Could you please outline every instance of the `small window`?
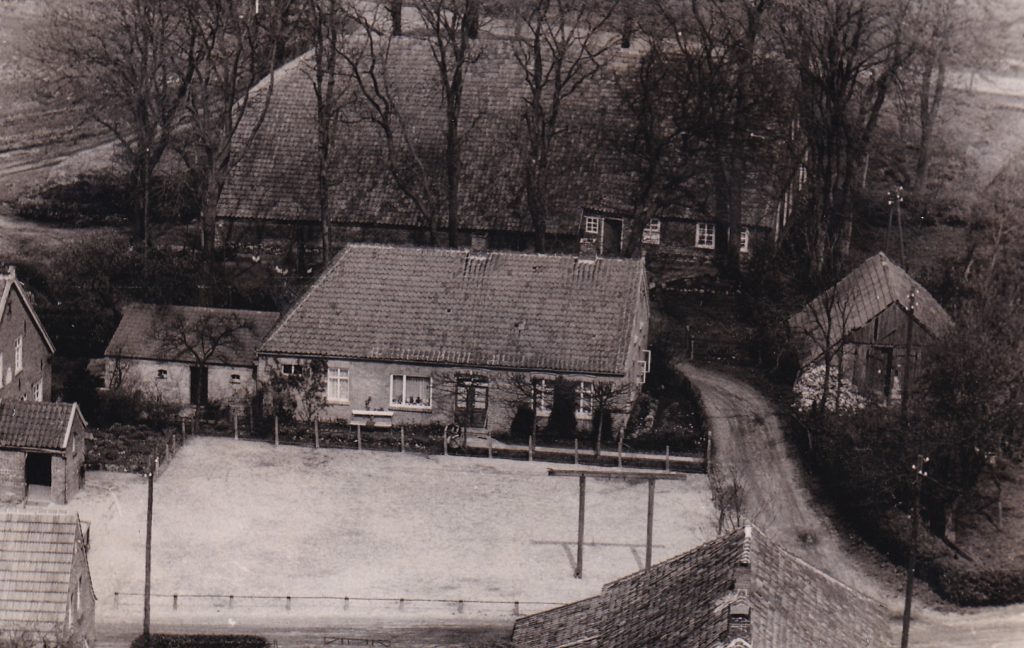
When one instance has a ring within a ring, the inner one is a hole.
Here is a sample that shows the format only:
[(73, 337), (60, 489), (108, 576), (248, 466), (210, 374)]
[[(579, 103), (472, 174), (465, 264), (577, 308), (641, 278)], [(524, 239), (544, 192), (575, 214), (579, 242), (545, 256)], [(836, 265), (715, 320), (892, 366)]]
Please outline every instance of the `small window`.
[(280, 368), (283, 375), (290, 376), (297, 376), (302, 374), (302, 367), (300, 364), (292, 362), (280, 362)]
[(660, 219), (651, 219), (650, 221), (644, 229), (642, 235), (642, 243), (654, 245), (659, 245), (661, 238), (661, 224)]
[(15, 343), (14, 370), (15, 375), (23, 370), (23, 336), (19, 335)]
[(550, 413), (552, 398), (553, 381), (542, 378), (535, 378), (533, 381), (533, 396), (535, 413), (539, 415), (546, 415)]
[(696, 226), (696, 230), (695, 247), (703, 249), (715, 249), (715, 224), (707, 222), (699, 222)]
[(601, 218), (596, 216), (585, 216), (585, 225), (584, 230), (586, 234), (596, 235), (600, 234)]
[(651, 369), (651, 350), (642, 350), (642, 355), (643, 373), (645, 377), (650, 373)]
[(42, 380), (33, 383), (33, 394), (35, 401), (39, 402), (43, 402), (43, 385)]
[(390, 402), (393, 407), (419, 409), (431, 409), (431, 379), (427, 377), (402, 375), (391, 375), (391, 395)]
[(748, 253), (750, 250), (750, 231), (748, 227), (743, 227), (740, 231), (740, 253)]
[(577, 402), (576, 413), (577, 418), (587, 419), (591, 418), (594, 407), (594, 382), (583, 381), (578, 384), (576, 391)]
[(349, 373), (348, 369), (330, 367), (327, 371), (327, 391), (326, 398), (329, 403), (348, 403), (350, 398), (349, 389)]
[(160, 380), (166, 380), (168, 376), (168, 371), (165, 369), (158, 369), (157, 372), (157, 379)]
[(241, 375), (239, 374), (231, 374), (230, 377), (230, 384), (235, 385), (240, 385), (241, 383)]

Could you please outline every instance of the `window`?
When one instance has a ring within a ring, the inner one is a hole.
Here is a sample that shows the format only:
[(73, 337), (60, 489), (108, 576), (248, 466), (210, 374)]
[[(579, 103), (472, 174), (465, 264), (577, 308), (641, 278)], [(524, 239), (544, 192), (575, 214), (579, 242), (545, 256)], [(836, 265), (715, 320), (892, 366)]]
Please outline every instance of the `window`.
[(327, 370), (327, 401), (330, 403), (349, 403), (349, 373), (348, 369), (329, 367)]
[(748, 227), (743, 227), (740, 231), (740, 253), (748, 253), (750, 250), (750, 231)]
[(586, 216), (585, 221), (584, 230), (586, 234), (595, 235), (599, 235), (600, 233), (601, 218), (596, 216)]
[(280, 361), (280, 367), (281, 373), (287, 376), (298, 376), (302, 374), (302, 366), (295, 362)]
[(157, 372), (157, 379), (160, 380), (166, 380), (168, 376), (168, 371), (165, 369), (158, 369)]
[(23, 336), (19, 335), (15, 343), (14, 370), (15, 375), (23, 370)]
[(241, 381), (241, 375), (239, 374), (231, 374), (230, 377), (230, 384), (235, 385), (240, 385)]
[(38, 402), (43, 402), (43, 384), (41, 379), (33, 384), (33, 392), (34, 400)]
[(393, 407), (421, 409), (431, 409), (431, 379), (427, 377), (400, 375), (391, 375), (391, 395), (390, 402)]
[(469, 427), (484, 427), (486, 424), (489, 384), (486, 378), (475, 376), (458, 376), (456, 383), (456, 417), (459, 424)]
[(642, 243), (656, 245), (660, 244), (661, 236), (661, 223), (659, 219), (651, 219), (647, 226), (644, 229), (642, 235)]
[(583, 381), (579, 383), (576, 389), (576, 401), (577, 405), (576, 410), (576, 414), (577, 418), (589, 419), (592, 415), (594, 407), (594, 382)]
[(648, 350), (643, 350), (642, 353), (643, 358), (641, 362), (642, 362), (643, 366), (643, 373), (645, 377), (650, 373), (651, 369), (651, 352), (648, 348)]
[(541, 378), (535, 378), (533, 381), (533, 390), (534, 408), (537, 415), (546, 415), (550, 413), (552, 398), (552, 380)]
[(714, 223), (700, 222), (696, 226), (696, 232), (695, 247), (705, 249), (715, 249), (715, 227)]

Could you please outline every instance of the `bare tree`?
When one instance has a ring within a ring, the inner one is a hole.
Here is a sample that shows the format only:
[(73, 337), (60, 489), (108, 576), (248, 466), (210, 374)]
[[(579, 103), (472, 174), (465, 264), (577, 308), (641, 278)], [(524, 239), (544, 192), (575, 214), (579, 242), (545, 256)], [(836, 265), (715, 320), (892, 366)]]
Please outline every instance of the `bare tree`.
[[(266, 3), (258, 13), (255, 6), (241, 0), (190, 0), (183, 9), (185, 28), (196, 44), (188, 64), (193, 70), (192, 82), (186, 97), (188, 143), (182, 150), (200, 207), (200, 229), (201, 245), (207, 259), (213, 256), (220, 198), (232, 170), (257, 134), (270, 102), (273, 90), (273, 72), (278, 42), (276, 33), (288, 3)], [(248, 119), (248, 130), (239, 128)]]
[(130, 186), (133, 197), (133, 235), (148, 249), (151, 244), (151, 215), (155, 172), (181, 120), (184, 101), (192, 81), (196, 62), (196, 34), (188, 29), (179, 3), (168, 0), (89, 0), (56, 5), (47, 30), (36, 54), (56, 81), (57, 95), (63, 103), (69, 96), (86, 107), (89, 116), (112, 134), (128, 162)]
[(514, 56), (526, 85), (527, 92), (522, 113), (523, 180), (527, 208), (533, 225), (536, 251), (544, 252), (546, 228), (550, 218), (551, 180), (552, 153), (556, 143), (567, 136), (563, 105), (605, 67), (610, 52), (619, 42), (606, 31), (619, 4), (618, 0), (596, 3), (586, 0), (527, 0), (516, 7), (515, 18), (517, 32), (524, 31), (524, 36), (513, 40)]

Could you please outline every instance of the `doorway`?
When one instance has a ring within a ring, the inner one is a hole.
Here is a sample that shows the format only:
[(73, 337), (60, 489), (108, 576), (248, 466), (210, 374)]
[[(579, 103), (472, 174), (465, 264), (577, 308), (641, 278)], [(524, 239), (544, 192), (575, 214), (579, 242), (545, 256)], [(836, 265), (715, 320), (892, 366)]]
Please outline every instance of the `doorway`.
[(615, 257), (620, 256), (622, 251), (623, 221), (620, 219), (606, 217), (602, 219), (602, 231), (600, 251), (601, 256), (606, 256)]
[(190, 366), (190, 404), (194, 406), (205, 406), (208, 402), (208, 367), (204, 366)]
[(51, 485), (51, 456), (47, 454), (29, 452), (26, 457), (25, 472), (25, 480), (29, 487), (34, 486), (43, 486), (49, 488)]

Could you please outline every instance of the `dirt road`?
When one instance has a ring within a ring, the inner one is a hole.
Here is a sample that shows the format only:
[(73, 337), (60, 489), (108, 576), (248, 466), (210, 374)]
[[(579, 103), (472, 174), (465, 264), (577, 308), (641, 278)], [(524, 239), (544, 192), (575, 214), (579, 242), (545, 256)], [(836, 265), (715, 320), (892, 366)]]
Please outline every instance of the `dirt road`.
[[(831, 523), (826, 513), (813, 499), (794, 450), (786, 440), (773, 404), (750, 385), (724, 373), (682, 362), (678, 367), (700, 391), (706, 407), (713, 438), (713, 460), (726, 477), (734, 473), (744, 488), (751, 517), (766, 533), (794, 553), (822, 570), (886, 604), (892, 615), (894, 636), (898, 639), (902, 592), (894, 590), (876, 578), (844, 548), (844, 540)], [(949, 613), (917, 606), (911, 631), (911, 646), (918, 648), (1024, 648), (1024, 605)]]

